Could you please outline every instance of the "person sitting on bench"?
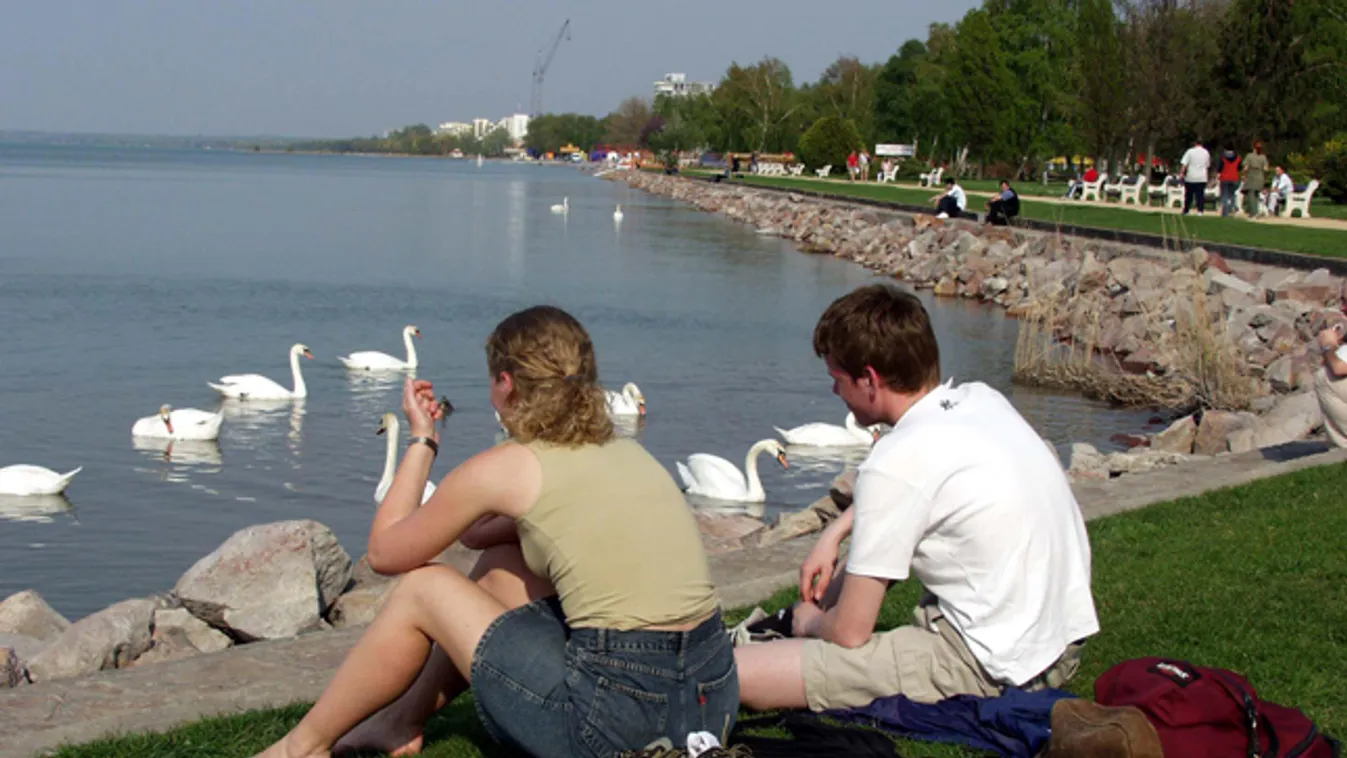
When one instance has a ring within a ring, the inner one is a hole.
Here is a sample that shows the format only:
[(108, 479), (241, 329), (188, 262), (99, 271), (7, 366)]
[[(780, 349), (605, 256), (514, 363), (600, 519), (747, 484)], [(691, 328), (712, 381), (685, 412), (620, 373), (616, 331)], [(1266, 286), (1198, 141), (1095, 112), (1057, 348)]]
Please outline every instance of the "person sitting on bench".
[(1009, 180), (1002, 180), (1000, 184), (1000, 194), (989, 201), (987, 205), (988, 210), (987, 221), (993, 225), (1007, 226), (1011, 218), (1018, 216), (1019, 212), (1019, 199), (1017, 193), (1012, 189)]
[(946, 189), (945, 193), (935, 198), (937, 214), (937, 218), (959, 218), (966, 209), (967, 201), (964, 190), (958, 185), (953, 177), (945, 178)]

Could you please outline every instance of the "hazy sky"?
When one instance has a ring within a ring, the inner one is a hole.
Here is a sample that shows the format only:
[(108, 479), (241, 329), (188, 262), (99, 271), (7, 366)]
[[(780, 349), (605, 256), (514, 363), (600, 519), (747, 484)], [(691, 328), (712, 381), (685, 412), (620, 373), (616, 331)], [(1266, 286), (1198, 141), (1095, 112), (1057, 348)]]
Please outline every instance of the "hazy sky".
[(903, 0), (683, 0), (656, 2), (605, 0), (145, 0), (9, 0), (0, 14), (0, 129), (173, 134), (331, 136), (369, 135), (390, 127), (528, 112), (535, 52), (549, 45), (564, 19), (571, 18), (570, 41), (563, 41), (546, 76), (543, 110), (605, 114), (627, 95), (650, 96), (652, 83), (666, 72), (681, 71), (696, 80), (717, 80), (731, 61), (751, 63), (770, 53), (786, 61), (798, 82), (813, 80), (838, 54), (853, 54), (867, 61), (885, 60), (907, 37), (923, 37), (930, 21), (955, 21), (975, 0), (934, 3)]

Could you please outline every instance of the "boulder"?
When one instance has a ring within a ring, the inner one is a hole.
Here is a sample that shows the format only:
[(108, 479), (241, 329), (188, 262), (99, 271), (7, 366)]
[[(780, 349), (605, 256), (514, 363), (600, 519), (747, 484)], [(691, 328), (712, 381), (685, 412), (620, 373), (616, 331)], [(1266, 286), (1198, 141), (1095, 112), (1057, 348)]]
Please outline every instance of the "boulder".
[(857, 473), (856, 469), (849, 469), (835, 477), (830, 486), (829, 495), (839, 512), (848, 508), (853, 504), (855, 482)]
[(70, 621), (49, 606), (38, 592), (31, 590), (24, 590), (10, 596), (0, 603), (0, 632), (17, 634), (49, 642), (56, 639), (71, 626)]
[(1302, 439), (1323, 424), (1322, 413), (1314, 392), (1298, 393), (1286, 396), (1258, 421), (1253, 441), (1255, 448), (1262, 448)]
[(1188, 460), (1189, 456), (1183, 454), (1153, 450), (1138, 450), (1134, 451), (1113, 453), (1107, 459), (1106, 464), (1109, 475), (1114, 476), (1143, 472), (1174, 465)]
[(0, 647), (13, 649), (21, 660), (30, 660), (47, 647), (50, 643), (36, 638), (18, 634), (0, 633)]
[(231, 646), (233, 642), (227, 635), (212, 627), (194, 616), (186, 608), (171, 608), (154, 611), (154, 637), (157, 646), (161, 639), (166, 639), (171, 636), (180, 636), (196, 650), (202, 652), (215, 652)]
[(765, 528), (766, 524), (760, 520), (744, 514), (695, 511), (694, 515), (702, 535), (703, 542), (709, 553), (716, 554), (741, 548), (746, 537)]
[(1270, 384), (1274, 392), (1281, 393), (1287, 393), (1292, 391), (1296, 385), (1293, 361), (1291, 355), (1282, 355), (1265, 367), (1264, 377)]
[(1189, 415), (1175, 421), (1163, 431), (1155, 434), (1151, 438), (1150, 449), (1158, 451), (1187, 454), (1192, 452), (1198, 428), (1194, 415)]
[(189, 612), (238, 641), (285, 638), (322, 627), (322, 618), (348, 584), (351, 576), (351, 560), (329, 528), (313, 520), (295, 520), (252, 526), (239, 531), (188, 570), (175, 585), (175, 592)]
[(374, 618), (386, 599), (393, 585), (357, 589), (346, 593), (338, 598), (329, 615), (329, 620), (333, 627), (338, 629), (369, 624)]
[(1337, 300), (1340, 292), (1340, 288), (1326, 284), (1313, 284), (1302, 282), (1285, 284), (1274, 290), (1276, 301), (1288, 300), (1317, 305), (1324, 305)]
[(29, 678), (35, 682), (94, 673), (100, 670), (125, 667), (151, 647), (154, 612), (162, 605), (159, 599), (139, 598), (121, 602), (84, 618), (75, 623), (28, 663)]
[(1194, 440), (1192, 454), (1211, 456), (1229, 451), (1229, 438), (1233, 432), (1250, 424), (1252, 419), (1244, 414), (1227, 411), (1211, 410), (1204, 412)]
[(939, 281), (935, 286), (933, 291), (936, 296), (945, 297), (955, 297), (958, 293), (958, 286), (953, 278), (946, 276)]
[(1254, 427), (1245, 427), (1234, 431), (1230, 436), (1228, 442), (1229, 451), (1232, 453), (1239, 453), (1248, 452), (1257, 449), (1256, 444), (1256, 433)]
[(0, 688), (10, 688), (18, 686), (27, 682), (24, 666), (16, 651), (12, 648), (0, 646)]
[(1072, 443), (1070, 451), (1070, 463), (1067, 474), (1077, 478), (1108, 479), (1109, 475), (1108, 459), (1093, 446), (1086, 443)]
[(1232, 270), (1229, 264), (1222, 256), (1217, 253), (1208, 251), (1206, 261), (1207, 269), (1214, 270), (1227, 274), (1233, 274)]
[(1252, 297), (1257, 291), (1256, 287), (1232, 275), (1213, 269), (1209, 269), (1204, 276), (1208, 283), (1207, 291), (1210, 295), (1230, 290)]
[(175, 660), (199, 655), (202, 651), (195, 647), (181, 628), (175, 628), (168, 632), (161, 634), (156, 630), (154, 641), (150, 649), (135, 660), (129, 667), (138, 667), (171, 660)]

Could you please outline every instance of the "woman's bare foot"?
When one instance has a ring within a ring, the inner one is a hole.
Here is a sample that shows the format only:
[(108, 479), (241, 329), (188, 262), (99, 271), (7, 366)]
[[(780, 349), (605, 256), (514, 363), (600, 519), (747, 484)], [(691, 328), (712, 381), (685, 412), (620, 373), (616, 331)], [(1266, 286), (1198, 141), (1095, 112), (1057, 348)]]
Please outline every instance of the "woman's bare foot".
[(330, 752), (326, 750), (314, 751), (297, 750), (293, 744), (293, 731), (253, 758), (330, 758)]
[(332, 752), (335, 756), (361, 751), (386, 753), (390, 756), (410, 756), (419, 754), (423, 747), (423, 733), (421, 727), (399, 722), (392, 712), (395, 708), (386, 708), (358, 725), (337, 742)]

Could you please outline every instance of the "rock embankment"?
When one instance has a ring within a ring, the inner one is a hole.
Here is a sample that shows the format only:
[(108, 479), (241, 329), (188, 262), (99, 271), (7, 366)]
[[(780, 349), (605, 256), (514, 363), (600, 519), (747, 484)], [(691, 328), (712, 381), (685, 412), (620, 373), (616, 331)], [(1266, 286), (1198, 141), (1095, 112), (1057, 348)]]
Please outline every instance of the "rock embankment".
[[(103, 670), (138, 666), (222, 650), (230, 646), (370, 623), (396, 580), (374, 572), (364, 558), (354, 563), (329, 528), (313, 520), (293, 520), (252, 526), (239, 531), (185, 572), (171, 591), (153, 597), (127, 599), (72, 623), (31, 590), (19, 592), (0, 602), (0, 688), (83, 675)], [(829, 494), (801, 511), (783, 515), (775, 525), (744, 515), (695, 513), (708, 553), (719, 554), (759, 545), (769, 545), (818, 530), (849, 506), (852, 478), (843, 474), (833, 485)], [(456, 545), (437, 559), (467, 572), (478, 553)]]
[[(1184, 252), (1116, 244), (1034, 231), (982, 225), (774, 191), (639, 172), (617, 172), (609, 176), (646, 191), (683, 201), (794, 241), (804, 252), (834, 255), (941, 296), (973, 299), (1006, 308), (1008, 314), (1040, 328), (1048, 349), (1022, 337), (1020, 370), (1032, 380), (1036, 357), (1073, 353), (1079, 365), (1067, 368), (1111, 371), (1121, 392), (1099, 391), (1104, 398), (1140, 401), (1183, 416), (1174, 426), (1156, 435), (1133, 435), (1129, 443), (1146, 449), (1107, 455), (1078, 444), (1073, 475), (1109, 477), (1176, 462), (1186, 456), (1237, 452), (1303, 438), (1323, 424), (1311, 391), (1319, 360), (1313, 341), (1320, 328), (1347, 320), (1343, 315), (1344, 281), (1325, 269), (1306, 271), (1228, 260), (1199, 248)], [(1099, 387), (1097, 379), (1076, 384), (1087, 391)]]

